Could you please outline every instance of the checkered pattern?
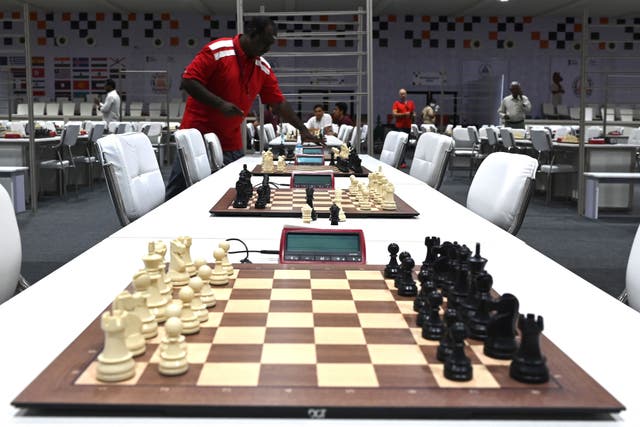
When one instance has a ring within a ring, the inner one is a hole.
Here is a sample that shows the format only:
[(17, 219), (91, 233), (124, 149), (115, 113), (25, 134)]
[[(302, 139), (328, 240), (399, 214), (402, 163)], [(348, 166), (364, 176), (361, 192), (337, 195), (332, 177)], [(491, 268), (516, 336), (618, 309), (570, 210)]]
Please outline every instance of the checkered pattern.
[[(509, 361), (494, 360), (483, 355), (482, 343), (470, 340), (466, 353), (471, 359), (474, 371), (473, 381), (460, 383), (444, 379), (442, 364), (436, 360), (437, 342), (423, 339), (416, 322), (412, 299), (398, 296), (392, 280), (385, 280), (379, 270), (345, 270), (333, 268), (282, 270), (276, 265), (253, 270), (236, 270), (227, 287), (214, 289), (218, 301), (198, 334), (186, 336), (189, 370), (185, 375), (175, 378), (176, 384), (203, 387), (372, 388), (392, 388), (397, 392), (434, 388), (497, 388), (519, 386), (508, 374)], [(132, 379), (112, 386), (166, 385), (169, 380), (158, 373), (159, 345), (165, 331), (160, 327), (158, 336), (148, 343), (146, 352), (136, 359), (136, 375)], [(97, 362), (93, 362), (75, 381), (79, 386), (100, 384), (95, 378)], [(543, 387), (557, 388), (558, 384), (552, 381)]]

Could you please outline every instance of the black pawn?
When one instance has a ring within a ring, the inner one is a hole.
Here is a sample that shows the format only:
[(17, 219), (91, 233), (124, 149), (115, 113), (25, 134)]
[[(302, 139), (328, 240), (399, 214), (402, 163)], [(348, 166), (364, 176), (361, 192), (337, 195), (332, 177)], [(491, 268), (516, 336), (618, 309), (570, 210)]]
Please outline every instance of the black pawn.
[(444, 332), (444, 326), (439, 313), (440, 307), (443, 302), (443, 297), (439, 292), (433, 291), (427, 296), (428, 306), (428, 314), (422, 327), (422, 337), (429, 340), (440, 340)]
[(475, 285), (479, 296), (477, 308), (468, 319), (469, 332), (471, 337), (475, 339), (484, 341), (487, 336), (487, 326), (490, 320), (490, 312), (492, 304), (492, 300), (490, 294), (490, 290), (493, 283), (492, 276), (485, 272), (483, 272), (475, 277)]
[(511, 359), (517, 350), (516, 333), (516, 323), (518, 318), (519, 302), (515, 296), (507, 293), (501, 296), (492, 306), (497, 311), (491, 318), (487, 326), (487, 335), (484, 346), (484, 354), (493, 358), (506, 360)]
[(410, 255), (409, 253), (405, 251), (404, 251), (399, 254), (398, 258), (400, 262), (400, 265), (398, 269), (398, 274), (395, 276), (394, 285), (398, 289), (403, 279), (402, 274), (401, 266), (405, 259), (411, 256)]
[(335, 166), (335, 154), (331, 149), (330, 154), (330, 161), (329, 165), (331, 166)]
[(445, 331), (440, 341), (440, 343), (437, 349), (437, 359), (442, 362), (445, 362), (448, 357), (452, 354), (454, 344), (451, 333), (453, 324), (458, 320), (458, 315), (457, 310), (451, 308), (447, 308), (444, 315)]
[(420, 290), (419, 290), (413, 305), (413, 309), (415, 312), (419, 312), (421, 308), (426, 304), (426, 296), (429, 294), (425, 292), (425, 284), (429, 281), (429, 276), (427, 272), (421, 270), (418, 274), (418, 279), (420, 283)]
[(410, 257), (406, 257), (403, 261), (401, 265), (401, 271), (402, 281), (398, 288), (398, 295), (408, 297), (416, 296), (418, 289), (416, 283), (413, 279), (413, 269), (415, 266), (415, 261)]
[(549, 379), (549, 372), (546, 363), (546, 359), (542, 354), (540, 348), (540, 335), (543, 329), (543, 319), (540, 315), (536, 318), (534, 314), (527, 314), (527, 316), (519, 315), (518, 326), (521, 332), (521, 341), (520, 346), (514, 357), (509, 370), (510, 376), (516, 380), (525, 383), (546, 383)]
[(473, 369), (470, 360), (466, 355), (464, 349), (465, 346), (464, 341), (466, 337), (465, 325), (461, 322), (455, 322), (450, 329), (450, 332), (453, 343), (453, 349), (451, 355), (445, 360), (444, 367), (444, 377), (453, 381), (468, 381), (472, 379), (473, 373)]
[(395, 278), (399, 271), (399, 265), (397, 261), (397, 255), (399, 251), (399, 247), (396, 243), (392, 243), (388, 245), (388, 251), (390, 255), (390, 261), (385, 267), (383, 274), (384, 278)]
[(339, 212), (340, 208), (334, 203), (333, 202), (331, 206), (329, 209), (330, 214), (329, 218), (330, 220), (330, 224), (335, 226), (339, 225)]

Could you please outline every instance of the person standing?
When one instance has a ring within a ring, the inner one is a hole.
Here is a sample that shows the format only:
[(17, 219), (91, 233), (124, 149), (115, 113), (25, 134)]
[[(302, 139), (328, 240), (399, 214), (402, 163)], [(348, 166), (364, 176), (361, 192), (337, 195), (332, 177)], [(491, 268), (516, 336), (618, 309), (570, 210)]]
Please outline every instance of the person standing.
[[(181, 87), (189, 95), (180, 128), (197, 128), (202, 134), (214, 132), (220, 140), (223, 152), (223, 163), (227, 164), (243, 156), (241, 129), (255, 99), (259, 94), (262, 102), (271, 106), (274, 113), (299, 130), (303, 140), (323, 144), (322, 139), (312, 136), (282, 94), (275, 74), (266, 60), (261, 56), (269, 51), (277, 37), (277, 27), (269, 17), (256, 16), (245, 24), (246, 32), (231, 38), (221, 38), (212, 41), (202, 48), (183, 73)], [(167, 200), (184, 190), (186, 185), (178, 159), (175, 159), (166, 190)]]
[(120, 117), (120, 108), (121, 100), (119, 95), (116, 90), (116, 83), (111, 79), (107, 79), (104, 85), (104, 89), (107, 93), (104, 102), (101, 102), (97, 97), (94, 101), (97, 109), (102, 115), (103, 119), (107, 125), (111, 122), (119, 121)]
[(557, 106), (562, 104), (562, 97), (565, 92), (561, 84), (563, 80), (559, 72), (554, 72), (552, 76), (551, 90), (552, 96), (551, 102), (553, 106), (557, 108)]
[(352, 119), (347, 113), (348, 107), (346, 103), (342, 102), (337, 102), (333, 110), (332, 115), (333, 123), (339, 126), (344, 125), (354, 126), (354, 123)]
[(529, 100), (522, 92), (521, 86), (517, 81), (513, 81), (510, 86), (511, 95), (509, 95), (503, 99), (498, 110), (498, 112), (503, 122), (505, 127), (520, 129), (525, 129), (525, 116), (531, 112), (531, 104)]
[(412, 122), (415, 116), (415, 105), (413, 101), (407, 99), (407, 93), (404, 88), (399, 90), (399, 100), (395, 101), (392, 107), (392, 113), (395, 120), (395, 126), (397, 131), (400, 131), (410, 133)]

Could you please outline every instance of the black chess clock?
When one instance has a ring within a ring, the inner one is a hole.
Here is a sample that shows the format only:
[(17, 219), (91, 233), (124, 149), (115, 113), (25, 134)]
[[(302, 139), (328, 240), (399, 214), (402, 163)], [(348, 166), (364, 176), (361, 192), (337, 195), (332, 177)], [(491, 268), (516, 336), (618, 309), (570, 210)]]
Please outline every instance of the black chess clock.
[(306, 188), (311, 187), (319, 189), (334, 189), (334, 177), (333, 172), (329, 171), (306, 172), (298, 171), (294, 171), (291, 176), (290, 184), (290, 188), (294, 189), (297, 188)]
[(285, 227), (282, 231), (280, 244), (279, 263), (351, 263), (366, 264), (366, 257), (365, 242), (362, 230), (346, 230)]

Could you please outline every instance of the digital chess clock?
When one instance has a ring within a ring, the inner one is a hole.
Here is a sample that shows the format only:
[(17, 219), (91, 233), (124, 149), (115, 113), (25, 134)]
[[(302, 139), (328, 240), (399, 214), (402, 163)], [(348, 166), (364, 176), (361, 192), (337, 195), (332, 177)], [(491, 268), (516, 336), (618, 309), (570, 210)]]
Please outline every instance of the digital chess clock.
[(302, 154), (307, 155), (323, 155), (323, 149), (322, 147), (314, 146), (310, 146), (304, 147), (303, 145)]
[(366, 263), (365, 239), (362, 230), (344, 230), (284, 227), (282, 231), (280, 244), (279, 263), (358, 263), (362, 264)]
[(324, 155), (322, 154), (316, 155), (318, 154), (298, 154), (295, 158), (295, 164), (302, 165), (324, 165)]
[(294, 189), (297, 188), (306, 188), (311, 187), (321, 189), (334, 189), (334, 176), (332, 171), (324, 171), (310, 172), (294, 171), (291, 176), (290, 184), (290, 188)]

